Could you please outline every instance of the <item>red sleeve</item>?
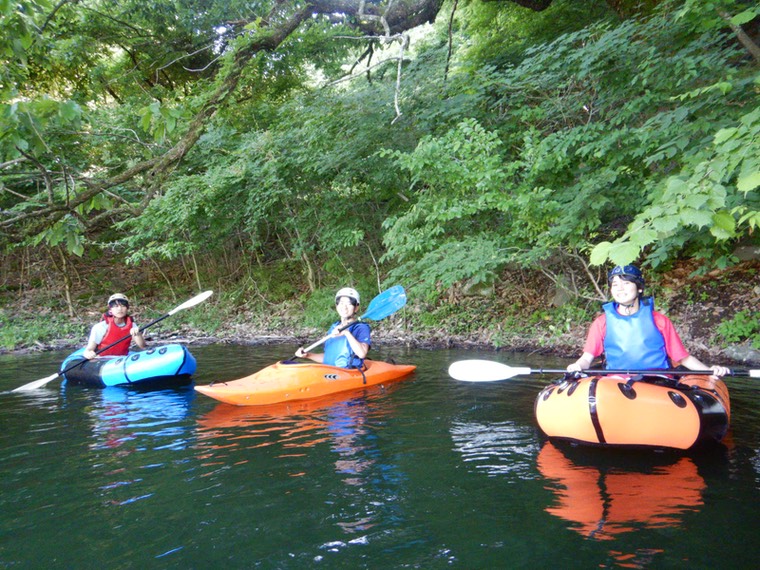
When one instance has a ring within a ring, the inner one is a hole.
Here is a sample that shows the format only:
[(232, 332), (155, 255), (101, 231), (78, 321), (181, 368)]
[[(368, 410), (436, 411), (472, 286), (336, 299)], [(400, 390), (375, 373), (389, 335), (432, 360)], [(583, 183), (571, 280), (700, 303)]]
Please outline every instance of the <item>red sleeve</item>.
[(583, 351), (592, 354), (595, 358), (602, 354), (604, 350), (604, 339), (606, 332), (606, 314), (601, 314), (593, 321), (589, 329), (585, 345)]
[(668, 317), (654, 310), (653, 316), (655, 324), (664, 337), (666, 353), (675, 367), (679, 362), (688, 357), (689, 353), (685, 348), (674, 326)]

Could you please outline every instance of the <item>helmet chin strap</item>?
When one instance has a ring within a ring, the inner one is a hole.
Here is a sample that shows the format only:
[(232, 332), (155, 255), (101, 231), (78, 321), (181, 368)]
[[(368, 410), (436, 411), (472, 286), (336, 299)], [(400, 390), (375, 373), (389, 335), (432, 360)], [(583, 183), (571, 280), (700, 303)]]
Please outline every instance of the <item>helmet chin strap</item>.
[(627, 304), (621, 303), (618, 302), (618, 306), (623, 307), (626, 309), (626, 313), (630, 315), (635, 307), (639, 301), (639, 296), (637, 296), (632, 302)]

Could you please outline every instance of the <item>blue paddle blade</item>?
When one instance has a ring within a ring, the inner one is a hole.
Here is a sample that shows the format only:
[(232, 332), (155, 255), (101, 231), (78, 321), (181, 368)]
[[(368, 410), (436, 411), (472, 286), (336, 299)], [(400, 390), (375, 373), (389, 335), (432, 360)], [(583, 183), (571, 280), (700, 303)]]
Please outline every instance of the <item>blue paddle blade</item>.
[(359, 318), (362, 320), (380, 320), (389, 316), (394, 313), (405, 305), (407, 300), (405, 291), (402, 286), (398, 285), (386, 290), (373, 298), (368, 307), (366, 312)]

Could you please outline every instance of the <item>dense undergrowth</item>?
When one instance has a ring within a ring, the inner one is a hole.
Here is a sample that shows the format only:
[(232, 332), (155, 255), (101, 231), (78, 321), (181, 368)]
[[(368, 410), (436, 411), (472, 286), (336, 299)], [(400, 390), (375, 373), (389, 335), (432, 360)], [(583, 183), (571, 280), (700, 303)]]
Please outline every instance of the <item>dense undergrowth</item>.
[[(589, 323), (598, 310), (601, 301), (574, 299), (555, 307), (557, 288), (541, 272), (504, 273), (495, 286), (473, 291), (456, 290), (434, 303), (410, 295), (406, 307), (373, 327), (375, 342), (404, 344), (421, 347), (473, 347), (538, 352), (568, 357), (579, 354)], [(210, 299), (190, 310), (182, 311), (147, 332), (151, 342), (176, 341), (198, 343), (257, 343), (310, 340), (319, 337), (336, 316), (331, 302), (335, 287), (324, 287), (311, 294), (296, 291), (294, 279), (286, 280), (281, 272), (273, 271), (270, 276), (278, 283), (259, 281), (259, 291), (255, 294), (246, 283), (215, 283), (203, 288), (216, 290)], [(746, 262), (732, 269), (694, 277), (692, 265), (683, 263), (652, 281), (647, 292), (655, 295), (658, 308), (671, 317), (689, 350), (706, 361), (754, 361), (760, 354), (760, 318), (756, 309), (760, 300), (760, 262)], [(138, 281), (138, 271), (124, 272), (136, 281), (122, 288), (106, 279), (104, 269), (94, 269), (103, 273), (97, 281), (112, 286), (87, 289), (87, 283), (81, 282), (81, 296), (75, 300), (75, 316), (69, 316), (62, 291), (49, 287), (24, 288), (19, 286), (5, 286), (0, 304), (0, 352), (45, 350), (75, 347), (84, 343), (90, 326), (100, 318), (105, 299), (114, 290), (125, 291), (133, 300), (133, 314), (143, 326), (197, 293), (191, 281), (171, 288), (143, 273), (147, 281)], [(365, 306), (378, 291), (377, 284), (364, 283), (361, 288)], [(271, 296), (263, 295), (260, 290), (271, 291)]]

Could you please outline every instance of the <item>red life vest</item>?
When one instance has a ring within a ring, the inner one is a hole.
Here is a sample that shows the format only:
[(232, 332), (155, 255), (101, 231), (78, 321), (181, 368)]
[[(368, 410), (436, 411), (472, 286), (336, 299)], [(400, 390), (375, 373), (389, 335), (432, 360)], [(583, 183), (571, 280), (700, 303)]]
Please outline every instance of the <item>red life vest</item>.
[(107, 331), (96, 350), (106, 346), (119, 340), (126, 336), (127, 338), (108, 349), (102, 352), (98, 352), (99, 356), (106, 356), (110, 355), (119, 356), (124, 356), (128, 354), (129, 348), (132, 338), (130, 334), (133, 324), (133, 320), (130, 315), (125, 318), (125, 325), (122, 327), (117, 326), (112, 315), (107, 313), (103, 315), (103, 319), (108, 325)]

